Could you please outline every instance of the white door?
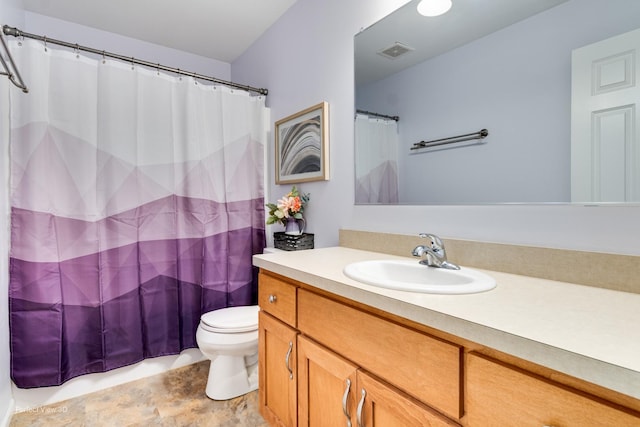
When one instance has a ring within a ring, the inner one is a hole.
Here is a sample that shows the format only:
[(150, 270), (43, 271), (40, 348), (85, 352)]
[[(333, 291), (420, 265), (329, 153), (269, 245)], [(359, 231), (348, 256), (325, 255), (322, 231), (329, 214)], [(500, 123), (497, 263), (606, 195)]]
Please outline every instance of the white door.
[(572, 54), (572, 116), (571, 139), (571, 196), (573, 202), (640, 202), (640, 106), (640, 66), (640, 29), (574, 50)]

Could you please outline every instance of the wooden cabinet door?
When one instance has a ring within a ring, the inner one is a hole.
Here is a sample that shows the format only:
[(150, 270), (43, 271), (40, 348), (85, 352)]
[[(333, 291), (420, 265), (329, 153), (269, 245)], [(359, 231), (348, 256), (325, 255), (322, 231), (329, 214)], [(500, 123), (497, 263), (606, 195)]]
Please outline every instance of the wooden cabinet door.
[(547, 426), (562, 427), (603, 427), (616, 426), (625, 427), (640, 426), (640, 416), (607, 404), (601, 400), (545, 379), (537, 377), (525, 371), (476, 354), (469, 354), (467, 361), (467, 427), (482, 427), (490, 425), (502, 426), (535, 427)]
[(350, 427), (355, 424), (356, 394), (356, 375), (357, 367), (336, 354), (305, 337), (300, 335), (298, 339), (298, 423), (299, 427), (326, 426), (336, 427), (343, 426)]
[(297, 378), (296, 371), (297, 345), (296, 341), (297, 331), (260, 310), (259, 317), (259, 388), (260, 414), (273, 426), (280, 426), (293, 427), (297, 425)]
[(429, 408), (388, 385), (362, 371), (357, 372), (357, 397), (359, 401), (357, 409), (357, 427), (449, 427), (458, 425)]

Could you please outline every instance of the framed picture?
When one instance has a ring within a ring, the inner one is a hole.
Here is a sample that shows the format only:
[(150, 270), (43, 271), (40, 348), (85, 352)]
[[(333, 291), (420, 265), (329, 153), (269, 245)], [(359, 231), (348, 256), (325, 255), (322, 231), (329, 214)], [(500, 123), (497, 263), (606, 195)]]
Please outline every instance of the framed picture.
[(283, 184), (325, 180), (329, 180), (328, 125), (328, 105), (325, 101), (321, 103), (282, 119), (275, 123), (275, 158), (276, 184)]

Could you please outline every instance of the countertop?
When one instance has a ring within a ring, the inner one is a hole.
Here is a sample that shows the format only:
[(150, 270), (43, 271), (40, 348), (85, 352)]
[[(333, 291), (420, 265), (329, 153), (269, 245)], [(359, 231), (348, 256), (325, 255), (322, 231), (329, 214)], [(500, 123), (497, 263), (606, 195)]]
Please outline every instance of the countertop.
[(253, 256), (253, 262), (256, 266), (356, 301), (553, 369), (636, 398), (640, 399), (640, 294), (629, 293), (486, 270), (476, 269), (492, 276), (497, 282), (496, 288), (486, 292), (462, 295), (436, 295), (399, 291), (367, 285), (349, 278), (341, 272), (347, 264), (359, 261), (381, 259), (413, 259), (342, 247), (332, 247), (300, 251), (280, 252)]

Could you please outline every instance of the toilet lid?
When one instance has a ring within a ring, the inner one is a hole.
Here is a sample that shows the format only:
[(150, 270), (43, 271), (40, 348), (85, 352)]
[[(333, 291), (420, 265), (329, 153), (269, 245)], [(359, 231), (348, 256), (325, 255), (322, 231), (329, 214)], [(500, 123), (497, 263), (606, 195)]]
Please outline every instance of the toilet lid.
[(257, 306), (248, 306), (230, 307), (216, 310), (206, 313), (201, 316), (201, 322), (214, 332), (229, 333), (234, 333), (247, 332), (257, 330), (258, 326), (258, 315), (259, 307)]

